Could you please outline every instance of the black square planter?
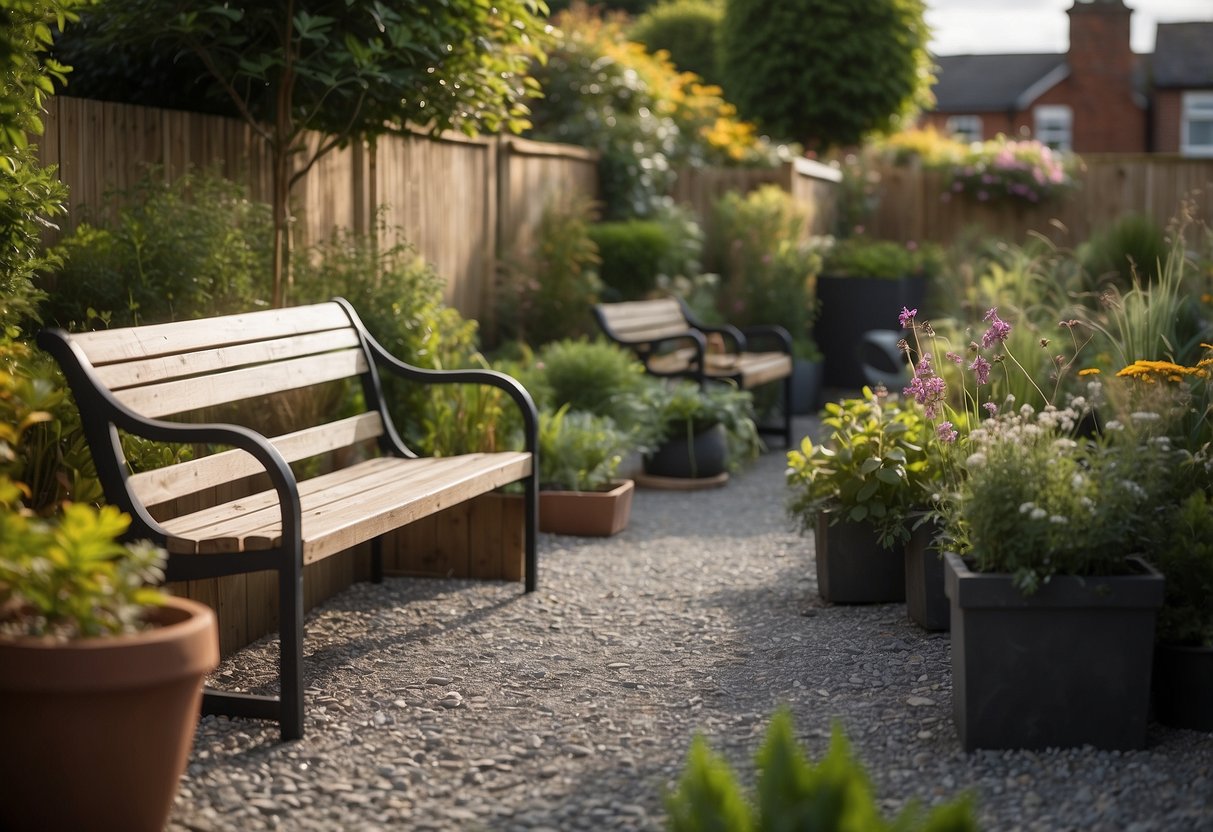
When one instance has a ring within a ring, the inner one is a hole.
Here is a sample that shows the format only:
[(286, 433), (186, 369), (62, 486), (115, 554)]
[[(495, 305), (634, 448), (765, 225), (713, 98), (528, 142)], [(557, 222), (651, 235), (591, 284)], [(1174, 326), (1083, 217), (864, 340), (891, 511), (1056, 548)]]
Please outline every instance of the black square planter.
[(905, 592), (908, 616), (918, 626), (929, 631), (945, 631), (949, 629), (950, 615), (949, 601), (944, 590), (944, 563), (942, 554), (932, 542), (938, 527), (933, 523), (924, 523), (912, 530), (910, 539), (905, 548)]
[(1112, 576), (1055, 576), (1030, 597), (1013, 587), (1010, 575), (972, 573), (958, 555), (945, 554), (946, 591), (950, 600), (954, 719), (964, 749), (1035, 749), (1089, 745), (1104, 749), (1137, 749), (1145, 745), (1156, 615), (1164, 596), (1164, 577), (1139, 558), (1126, 559), (1135, 572)]
[(819, 594), (826, 602), (857, 604), (899, 602), (905, 600), (905, 561), (903, 547), (884, 549), (879, 542), (874, 528), (870, 523), (843, 521), (830, 525), (831, 512), (823, 512), (817, 516), (815, 539), (815, 553)]
[(1155, 716), (1159, 722), (1174, 727), (1213, 732), (1213, 647), (1180, 646), (1160, 643), (1155, 649), (1153, 697)]

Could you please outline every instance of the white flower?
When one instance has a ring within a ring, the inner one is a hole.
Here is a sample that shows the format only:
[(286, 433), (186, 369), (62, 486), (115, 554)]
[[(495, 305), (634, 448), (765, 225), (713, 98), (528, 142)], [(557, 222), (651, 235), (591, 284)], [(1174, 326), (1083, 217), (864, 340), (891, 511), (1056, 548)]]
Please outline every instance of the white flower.
[(1118, 431), (1123, 429), (1123, 425), (1120, 421), (1116, 420), (1109, 420), (1105, 425), (1105, 430), (1112, 431)]
[(1030, 514), (1030, 519), (1037, 520), (1042, 519), (1046, 517), (1048, 513), (1044, 509), (1037, 507), (1032, 510)]
[(1036, 507), (1034, 503), (1030, 501), (1022, 503), (1019, 507), (1019, 513), (1026, 514), (1035, 509)]
[(972, 454), (966, 459), (965, 464), (966, 468), (973, 469), (977, 469), (985, 465), (987, 460), (985, 453), (977, 452)]
[(1138, 411), (1130, 414), (1130, 416), (1134, 421), (1149, 422), (1157, 421), (1161, 418), (1159, 414), (1155, 412), (1145, 411)]
[(1082, 489), (1085, 484), (1085, 478), (1079, 473), (1075, 473), (1071, 479), (1071, 488), (1077, 491)]
[(1068, 523), (1068, 519), (1066, 517), (1059, 515), (1052, 515), (1049, 519), (1051, 523), (1059, 525), (1063, 525)]

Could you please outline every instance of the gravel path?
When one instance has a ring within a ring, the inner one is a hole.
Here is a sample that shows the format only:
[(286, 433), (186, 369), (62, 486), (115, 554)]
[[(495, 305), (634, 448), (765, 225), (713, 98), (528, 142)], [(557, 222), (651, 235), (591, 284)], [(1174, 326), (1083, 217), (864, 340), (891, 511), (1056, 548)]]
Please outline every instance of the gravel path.
[[(308, 616), (306, 738), (284, 745), (269, 722), (204, 718), (170, 822), (171, 830), (647, 830), (663, 828), (662, 793), (677, 779), (691, 738), (699, 731), (745, 773), (773, 709), (789, 704), (801, 737), (814, 759), (825, 751), (832, 722), (843, 725), (889, 813), (913, 798), (930, 804), (972, 789), (986, 830), (1213, 830), (1213, 735), (1151, 727), (1148, 750), (1130, 753), (1081, 751), (963, 753), (951, 722), (950, 666), (947, 635), (926, 634), (907, 621), (904, 605), (825, 607), (816, 595), (810, 543), (791, 530), (784, 516), (783, 454), (776, 450), (737, 476), (725, 489), (694, 493), (638, 491), (629, 529), (607, 540), (541, 536), (539, 592), (526, 596), (517, 585), (397, 579), (355, 586)], [(264, 640), (226, 661), (218, 672), (251, 684), (272, 683), (277, 646)]]

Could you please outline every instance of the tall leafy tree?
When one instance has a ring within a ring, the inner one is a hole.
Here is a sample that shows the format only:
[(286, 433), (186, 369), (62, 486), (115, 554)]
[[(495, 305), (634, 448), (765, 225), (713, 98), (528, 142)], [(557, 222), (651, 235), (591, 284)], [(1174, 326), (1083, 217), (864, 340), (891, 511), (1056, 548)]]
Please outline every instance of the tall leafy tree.
[[(541, 0), (465, 0), (385, 2), (381, 0), (187, 0), (106, 0), (86, 21), (92, 46), (82, 51), (103, 62), (108, 51), (123, 55), (133, 73), (140, 68), (130, 63), (131, 47), (145, 48), (150, 56), (170, 55), (196, 64), (210, 86), (268, 143), (272, 160), (273, 252), (273, 302), (281, 306), (289, 288), (289, 190), (326, 154), (353, 141), (368, 140), (411, 123), (437, 129), (455, 128), (469, 133), (528, 127), (526, 67), (543, 53), (546, 7)], [(320, 142), (307, 142), (307, 131), (320, 131)]]
[(726, 93), (742, 114), (779, 139), (799, 140), (812, 150), (859, 143), (866, 134), (891, 132), (930, 101), (931, 63), (927, 48), (929, 32), (924, 20), (925, 2), (916, 0), (727, 0), (721, 39), (722, 70)]

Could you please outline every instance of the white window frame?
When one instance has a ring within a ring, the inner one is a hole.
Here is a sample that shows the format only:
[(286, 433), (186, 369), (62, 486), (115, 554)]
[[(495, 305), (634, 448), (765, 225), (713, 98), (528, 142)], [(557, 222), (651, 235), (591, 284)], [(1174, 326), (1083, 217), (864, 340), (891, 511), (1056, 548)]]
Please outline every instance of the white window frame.
[(1057, 150), (1068, 151), (1072, 149), (1073, 117), (1071, 107), (1064, 105), (1038, 105), (1033, 110), (1033, 136), (1043, 144)]
[[(1180, 151), (1182, 155), (1194, 157), (1213, 157), (1213, 91), (1187, 91), (1182, 94), (1182, 111), (1180, 129)], [(1194, 122), (1210, 124), (1210, 142), (1197, 144), (1192, 142), (1191, 129)]]
[(980, 142), (984, 139), (983, 125), (981, 116), (975, 115), (952, 115), (947, 118), (945, 128), (948, 134), (968, 142)]

